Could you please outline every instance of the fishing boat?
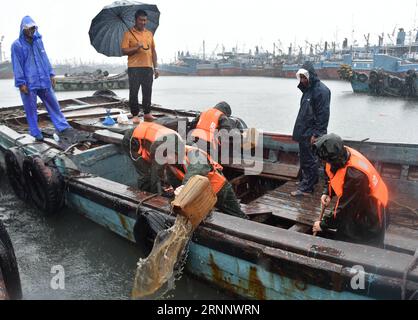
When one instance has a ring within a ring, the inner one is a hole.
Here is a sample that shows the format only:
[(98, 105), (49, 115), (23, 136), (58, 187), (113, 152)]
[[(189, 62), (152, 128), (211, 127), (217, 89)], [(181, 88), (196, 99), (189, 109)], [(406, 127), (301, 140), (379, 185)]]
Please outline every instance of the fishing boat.
[(377, 96), (397, 97), (401, 98), (418, 99), (418, 77), (417, 73), (418, 67), (417, 63), (385, 54), (376, 54), (370, 64), (368, 63), (369, 70), (363, 70), (355, 69), (351, 66), (357, 66), (359, 63), (352, 61), (350, 65), (346, 64), (342, 65), (339, 71), (340, 76), (343, 80), (350, 81), (354, 93), (364, 93)]
[[(237, 296), (250, 299), (417, 299), (418, 281), (418, 270), (416, 266), (418, 255), (418, 145), (363, 141), (345, 141), (348, 145), (360, 151), (372, 161), (390, 189), (391, 222), (387, 230), (384, 249), (334, 240), (333, 231), (316, 236), (312, 236), (312, 225), (320, 215), (319, 188), (313, 195), (299, 199), (293, 198), (288, 194), (295, 189), (300, 170), (297, 145), (289, 135), (265, 132), (262, 136), (263, 155), (257, 161), (262, 164), (262, 172), (244, 176), (245, 164), (224, 164), (224, 173), (231, 183), (249, 220), (234, 217), (215, 210), (195, 231), (189, 246), (186, 271), (204, 281)], [(46, 138), (44, 142), (37, 142), (27, 134), (27, 125), (21, 106), (7, 107), (0, 110), (0, 146), (1, 162), (18, 197), (35, 205), (42, 214), (57, 214), (62, 207), (66, 206), (132, 242), (151, 245), (159, 228), (169, 225), (175, 220), (169, 205), (173, 199), (137, 190), (133, 163), (120, 147), (123, 132), (133, 126), (129, 124), (117, 124), (111, 127), (103, 126), (102, 121), (106, 114), (116, 117), (122, 112), (128, 113), (126, 101), (108, 92), (80, 98), (61, 101), (62, 110), (77, 133), (70, 136), (62, 136), (59, 142), (50, 138), (54, 132), (47, 113), (40, 107), (39, 122)], [(154, 105), (151, 110), (161, 123), (170, 123), (171, 129), (180, 121), (188, 121), (199, 115), (197, 111), (177, 110)]]
[(112, 90), (117, 89), (129, 89), (129, 82), (127, 72), (125, 72), (112, 76), (106, 71), (102, 72), (100, 69), (96, 71), (91, 73), (87, 72), (76, 74), (71, 75), (67, 74), (63, 77), (57, 77), (56, 82), (55, 91), (59, 92), (62, 91), (89, 91), (104, 90), (108, 89)]

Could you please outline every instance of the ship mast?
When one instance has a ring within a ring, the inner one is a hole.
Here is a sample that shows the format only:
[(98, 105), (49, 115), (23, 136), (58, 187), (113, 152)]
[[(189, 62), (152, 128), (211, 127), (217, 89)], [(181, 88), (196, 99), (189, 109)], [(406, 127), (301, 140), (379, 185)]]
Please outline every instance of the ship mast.
[(3, 54), (2, 45), (4, 38), (4, 36), (1, 36), (0, 41), (0, 63), (4, 62), (3, 61)]
[(418, 0), (416, 0), (416, 4), (415, 7), (413, 23), (412, 30), (410, 36), (410, 42), (409, 51), (409, 55), (411, 55), (412, 47), (412, 43), (415, 42), (413, 36), (414, 38), (414, 36), (413, 32), (416, 31), (416, 20), (417, 14)]

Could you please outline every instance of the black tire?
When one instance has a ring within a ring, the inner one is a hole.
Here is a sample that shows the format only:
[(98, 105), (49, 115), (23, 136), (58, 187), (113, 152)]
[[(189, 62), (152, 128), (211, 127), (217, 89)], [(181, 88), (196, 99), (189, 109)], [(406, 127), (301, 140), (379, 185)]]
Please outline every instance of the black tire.
[(246, 123), (241, 118), (235, 117), (230, 117), (230, 119), (234, 120), (238, 129), (241, 130), (248, 129), (248, 127)]
[(51, 165), (47, 166), (39, 156), (32, 156), (26, 158), (23, 163), (23, 176), (28, 189), (29, 196), (34, 205), (46, 216), (57, 214), (64, 204), (64, 199), (65, 185), (63, 177), (55, 166)]
[(390, 77), (389, 80), (389, 84), (391, 88), (400, 89), (402, 86), (402, 80), (399, 79), (394, 77)]
[(70, 90), (71, 88), (71, 84), (69, 83), (65, 83), (65, 82), (62, 84), (64, 89), (66, 90)]
[(369, 77), (365, 74), (358, 74), (358, 77), (357, 77), (359, 81), (364, 83), (367, 82), (368, 78)]
[(102, 89), (104, 90), (99, 90), (95, 92), (94, 92), (93, 96), (100, 96), (113, 97), (117, 97), (116, 93), (115, 93), (112, 91), (108, 89)]
[(5, 159), (6, 171), (9, 182), (16, 196), (21, 200), (26, 202), (29, 199), (28, 190), (24, 180), (22, 167), (23, 165), (24, 156), (23, 152), (16, 148), (12, 148), (5, 151)]
[(126, 87), (125, 83), (127, 83), (125, 81), (121, 80), (119, 81), (118, 82), (118, 88), (121, 89), (125, 89)]
[(133, 232), (136, 243), (140, 248), (143, 253), (147, 256), (149, 255), (153, 247), (155, 239), (159, 231), (165, 230), (171, 227), (172, 223), (164, 218), (161, 214), (151, 211), (147, 211), (139, 214), (138, 218), (134, 226)]
[(17, 263), (12, 243), (6, 229), (0, 220), (0, 267), (7, 293), (10, 299), (14, 300), (18, 300), (22, 299), (22, 293), (20, 277)]
[(105, 84), (107, 85), (107, 89), (113, 89), (114, 87), (114, 82), (110, 81), (109, 81)]

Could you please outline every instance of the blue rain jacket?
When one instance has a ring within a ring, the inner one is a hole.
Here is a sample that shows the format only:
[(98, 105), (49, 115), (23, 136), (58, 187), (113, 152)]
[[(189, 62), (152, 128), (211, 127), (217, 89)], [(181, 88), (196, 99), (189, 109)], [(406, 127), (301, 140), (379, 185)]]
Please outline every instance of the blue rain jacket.
[(20, 30), (20, 37), (12, 45), (12, 61), (16, 87), (20, 87), (22, 84), (28, 86), (29, 90), (44, 89), (48, 89), (52, 86), (50, 78), (55, 75), (47, 55), (42, 41), (42, 37), (39, 33), (37, 28), (33, 38), (33, 42), (31, 45), (25, 38), (23, 31), (25, 25), (35, 24), (34, 20), (29, 16), (25, 16), (22, 20)]

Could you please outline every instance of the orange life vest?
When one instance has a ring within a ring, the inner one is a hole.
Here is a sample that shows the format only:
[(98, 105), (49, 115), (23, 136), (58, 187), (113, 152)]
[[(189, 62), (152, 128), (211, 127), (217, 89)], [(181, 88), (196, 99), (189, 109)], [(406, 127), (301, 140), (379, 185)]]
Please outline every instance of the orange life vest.
[(141, 122), (136, 128), (133, 133), (133, 137), (137, 139), (140, 143), (138, 154), (147, 162), (151, 162), (150, 152), (145, 145), (145, 141), (151, 142), (151, 144), (161, 137), (174, 134), (178, 135), (178, 133), (173, 130), (156, 123), (150, 122)]
[(187, 172), (187, 168), (186, 163), (190, 165), (190, 159), (189, 161), (188, 153), (196, 150), (200, 152), (207, 158), (209, 163), (212, 168), (212, 172), (209, 172), (207, 176), (210, 182), (212, 188), (216, 195), (222, 189), (226, 183), (226, 179), (219, 171), (223, 171), (223, 167), (220, 164), (216, 162), (205, 152), (201, 149), (189, 146), (186, 146), (185, 160), (183, 164), (183, 171), (176, 167), (171, 164), (169, 167), (177, 178), (182, 181), (184, 180), (185, 174)]
[(215, 131), (219, 126), (219, 121), (220, 117), (224, 115), (224, 113), (214, 108), (213, 108), (201, 113), (200, 117), (195, 129), (191, 132), (192, 137), (200, 139), (214, 144), (214, 148), (220, 142), (215, 140)]
[(348, 167), (353, 167), (362, 172), (368, 177), (370, 192), (370, 196), (376, 199), (378, 206), (379, 221), (382, 222), (382, 215), (380, 206), (386, 207), (388, 203), (388, 190), (384, 182), (377, 171), (367, 158), (357, 151), (349, 147), (345, 147), (350, 153), (350, 157), (346, 165), (335, 173), (335, 176), (331, 171), (331, 165), (327, 163), (326, 166), (326, 172), (330, 180), (329, 185), (329, 195), (331, 196), (332, 189), (338, 198), (334, 213), (335, 218), (339, 201), (343, 194), (345, 178)]

